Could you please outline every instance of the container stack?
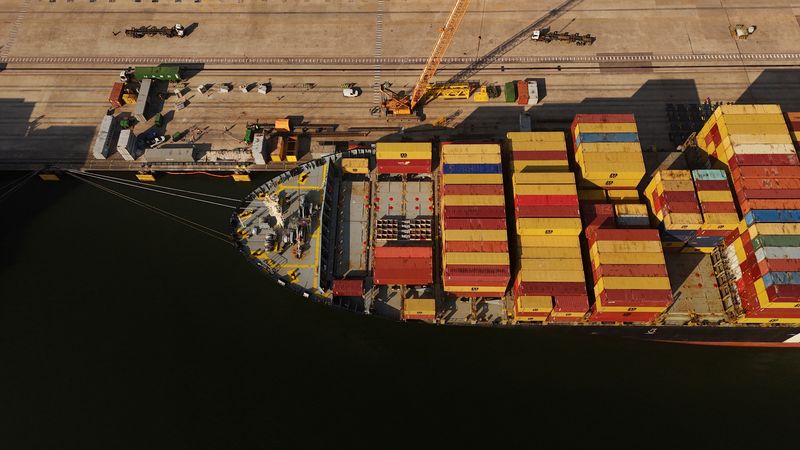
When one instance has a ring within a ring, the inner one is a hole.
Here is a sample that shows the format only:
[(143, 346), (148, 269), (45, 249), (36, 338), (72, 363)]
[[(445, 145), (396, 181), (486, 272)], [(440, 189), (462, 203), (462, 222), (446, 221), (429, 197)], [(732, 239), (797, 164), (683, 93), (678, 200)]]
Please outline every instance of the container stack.
[(589, 320), (597, 322), (629, 322), (648, 323), (653, 322), (673, 303), (672, 293), (658, 231), (653, 229), (616, 229), (589, 227), (585, 233), (588, 244), (594, 284), (593, 290), (595, 299)]
[(693, 181), (703, 219), (702, 225), (698, 231), (696, 238), (688, 243), (688, 248), (705, 253), (710, 253), (714, 247), (724, 243), (726, 239), (738, 233), (739, 216), (736, 207), (730, 188), (727, 175), (724, 170), (704, 169), (691, 171)]
[(614, 204), (614, 214), (617, 227), (622, 228), (650, 228), (650, 222), (646, 205), (638, 203), (624, 203), (622, 204)]
[(445, 291), (460, 297), (503, 297), (508, 286), (510, 275), (505, 203), (500, 148), (499, 144), (465, 144), (443, 143), (441, 147), (442, 175), (440, 186), (440, 204), (441, 208), (443, 284)]
[(432, 144), (428, 142), (426, 143), (409, 143), (405, 142), (399, 143), (380, 142), (376, 144), (376, 150), (377, 170), (379, 174), (401, 174), (430, 173), (432, 169), (431, 159), (432, 155)]
[(740, 321), (744, 323), (800, 323), (800, 252), (800, 164), (792, 142), (792, 138), (779, 105), (725, 105), (718, 108), (697, 136), (699, 146), (709, 155), (728, 169), (744, 221), (739, 222), (738, 235), (726, 248), (727, 259), (745, 315)]
[(644, 195), (649, 205), (655, 220), (659, 225), (665, 251), (678, 251), (684, 247), (686, 243), (696, 238), (698, 232), (703, 224), (703, 218), (690, 171), (686, 170), (660, 170), (654, 174), (652, 179), (645, 188)]
[(433, 260), (431, 247), (423, 246), (380, 246), (373, 249), (373, 282), (377, 285), (427, 285), (432, 284)]
[(514, 319), (519, 322), (529, 321), (578, 322), (582, 320), (589, 308), (579, 238), (581, 227), (580, 212), (574, 174), (568, 171), (567, 150), (564, 134), (559, 132), (529, 132), (525, 133), (508, 133), (507, 137), (513, 160), (512, 164), (514, 171), (512, 177), (519, 257), (513, 292), (514, 302)]
[(571, 128), (575, 161), (580, 173), (580, 188), (599, 188), (605, 190), (609, 201), (639, 201), (637, 187), (645, 173), (645, 168), (638, 136), (638, 131), (633, 114), (580, 114), (575, 116)]

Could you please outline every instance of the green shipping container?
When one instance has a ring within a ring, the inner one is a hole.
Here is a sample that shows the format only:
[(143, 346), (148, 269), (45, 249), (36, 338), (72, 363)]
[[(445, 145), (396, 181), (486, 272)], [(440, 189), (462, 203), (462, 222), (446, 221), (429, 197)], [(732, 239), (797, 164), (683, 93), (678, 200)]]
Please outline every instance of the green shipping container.
[(512, 82), (505, 83), (504, 91), (505, 93), (505, 101), (511, 103), (516, 102), (517, 98), (516, 82), (512, 81)]
[(134, 77), (138, 80), (151, 79), (175, 81), (179, 81), (182, 79), (181, 72), (181, 68), (178, 66), (161, 66), (157, 67), (136, 67), (134, 70)]

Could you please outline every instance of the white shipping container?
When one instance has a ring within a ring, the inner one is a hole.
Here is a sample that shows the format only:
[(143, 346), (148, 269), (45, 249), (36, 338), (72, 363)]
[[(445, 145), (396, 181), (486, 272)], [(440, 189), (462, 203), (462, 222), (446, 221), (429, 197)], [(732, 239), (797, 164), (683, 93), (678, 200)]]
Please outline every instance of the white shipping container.
[(252, 153), (255, 164), (266, 164), (264, 156), (264, 150), (265, 138), (264, 133), (258, 133), (254, 136), (251, 148)]
[(538, 87), (538, 83), (535, 81), (527, 81), (528, 95), (528, 100), (527, 105), (533, 105), (537, 104), (539, 100)]
[(793, 144), (736, 144), (733, 151), (737, 154), (794, 154), (795, 150)]
[(135, 137), (130, 129), (124, 129), (120, 131), (119, 137), (117, 141), (117, 152), (122, 156), (124, 160), (129, 161), (133, 161), (136, 159), (135, 142)]
[(93, 147), (93, 155), (95, 159), (106, 159), (110, 153), (111, 137), (113, 133), (114, 119), (112, 115), (107, 115), (102, 119)]

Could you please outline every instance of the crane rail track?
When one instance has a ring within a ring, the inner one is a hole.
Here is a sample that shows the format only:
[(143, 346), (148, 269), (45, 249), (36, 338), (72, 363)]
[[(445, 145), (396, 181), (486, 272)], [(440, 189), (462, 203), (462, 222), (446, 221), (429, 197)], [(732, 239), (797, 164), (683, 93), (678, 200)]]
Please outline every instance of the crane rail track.
[[(68, 63), (91, 64), (159, 64), (163, 63), (192, 64), (237, 65), (251, 64), (260, 65), (313, 65), (328, 66), (332, 65), (351, 66), (366, 65), (370, 66), (415, 65), (425, 64), (427, 59), (423, 57), (244, 57), (205, 57), (143, 56), (83, 57), (20, 57), (10, 56), (0, 58), (0, 63), (11, 64), (64, 64)], [(800, 60), (800, 53), (720, 53), (716, 54), (683, 54), (645, 55), (639, 54), (619, 55), (559, 56), (503, 56), (491, 59), (493, 64), (597, 63), (674, 62), (701, 61), (753, 61)], [(473, 57), (444, 57), (442, 64), (473, 64), (483, 59)]]

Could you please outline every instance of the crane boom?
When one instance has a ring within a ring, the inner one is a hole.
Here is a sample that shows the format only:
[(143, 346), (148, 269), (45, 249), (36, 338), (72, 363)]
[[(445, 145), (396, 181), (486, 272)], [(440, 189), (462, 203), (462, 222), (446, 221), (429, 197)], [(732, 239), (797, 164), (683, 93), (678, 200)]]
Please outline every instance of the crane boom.
[(469, 5), (470, 0), (457, 0), (455, 5), (449, 16), (445, 25), (442, 29), (438, 40), (414, 88), (410, 97), (410, 106), (412, 110), (424, 95), (428, 87), (430, 80), (435, 74), (442, 59), (460, 25)]

